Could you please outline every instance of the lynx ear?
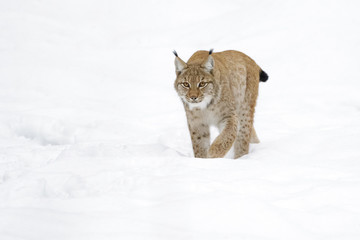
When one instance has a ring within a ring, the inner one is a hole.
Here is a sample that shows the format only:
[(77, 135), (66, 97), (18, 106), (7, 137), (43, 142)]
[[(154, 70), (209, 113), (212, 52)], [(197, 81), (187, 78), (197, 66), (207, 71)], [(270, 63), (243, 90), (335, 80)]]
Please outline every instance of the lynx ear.
[(176, 75), (179, 75), (187, 66), (187, 65), (182, 59), (178, 57), (177, 52), (174, 50), (173, 52), (176, 57), (175, 59), (175, 63)]
[(205, 59), (207, 60), (203, 62), (201, 66), (205, 69), (205, 71), (209, 72), (209, 73), (213, 70), (215, 63), (213, 57), (211, 55), (213, 51), (213, 50), (212, 48), (209, 52), (209, 55), (207, 59)]
[(213, 58), (210, 54), (210, 57), (209, 55), (207, 59), (201, 66), (206, 70), (204, 71), (211, 72), (213, 70), (215, 63)]

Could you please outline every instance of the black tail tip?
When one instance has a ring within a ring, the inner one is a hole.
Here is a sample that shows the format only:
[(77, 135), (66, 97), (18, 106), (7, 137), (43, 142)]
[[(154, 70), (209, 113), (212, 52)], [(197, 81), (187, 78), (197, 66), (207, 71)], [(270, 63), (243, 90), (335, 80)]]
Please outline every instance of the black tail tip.
[(214, 49), (213, 48), (209, 50), (209, 55), (211, 55), (212, 54)]
[(266, 72), (262, 70), (260, 72), (260, 81), (262, 82), (266, 82), (268, 79), (269, 78)]
[(173, 53), (177, 58), (178, 56), (178, 55), (176, 51), (174, 50), (173, 49)]

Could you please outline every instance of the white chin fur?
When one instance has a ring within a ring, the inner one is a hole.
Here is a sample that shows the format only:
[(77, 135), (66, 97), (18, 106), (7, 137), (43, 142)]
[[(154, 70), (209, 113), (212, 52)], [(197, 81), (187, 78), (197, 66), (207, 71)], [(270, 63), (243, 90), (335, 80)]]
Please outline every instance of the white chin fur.
[(188, 105), (190, 110), (192, 110), (196, 108), (203, 109), (205, 109), (210, 103), (212, 98), (210, 96), (206, 96), (201, 102), (197, 103), (190, 103), (186, 101), (187, 105)]

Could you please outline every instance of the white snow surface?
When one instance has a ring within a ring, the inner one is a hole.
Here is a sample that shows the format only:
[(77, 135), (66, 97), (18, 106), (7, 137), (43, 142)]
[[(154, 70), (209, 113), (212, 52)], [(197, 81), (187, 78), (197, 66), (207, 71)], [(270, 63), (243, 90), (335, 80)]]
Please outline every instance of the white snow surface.
[[(91, 240), (95, 239), (152, 240), (293, 239), (360, 239), (360, 18), (358, 1), (233, 1), (229, 0), (215, 1), (132, 1), (13, 0), (0, 2), (0, 240)], [(195, 159), (193, 155), (183, 107), (173, 87), (175, 76), (173, 48), (185, 62), (197, 49), (218, 51), (236, 49), (248, 54), (270, 75), (267, 83), (261, 83), (254, 126), (262, 143), (251, 146), (250, 153), (239, 159)]]

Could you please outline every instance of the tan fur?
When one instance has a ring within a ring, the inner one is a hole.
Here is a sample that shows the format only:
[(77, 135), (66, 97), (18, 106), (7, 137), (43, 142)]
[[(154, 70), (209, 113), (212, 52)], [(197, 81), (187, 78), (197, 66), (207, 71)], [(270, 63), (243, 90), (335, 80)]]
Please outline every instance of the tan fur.
[[(193, 54), (187, 63), (176, 57), (175, 61), (177, 77), (175, 81), (175, 88), (183, 103), (186, 114), (195, 157), (204, 158), (223, 158), (234, 144), (235, 159), (248, 153), (250, 142), (258, 143), (259, 141), (253, 126), (255, 106), (258, 94), (259, 76), (261, 69), (251, 58), (240, 52), (231, 50), (222, 52), (214, 53), (210, 56), (208, 51), (198, 51)], [(210, 133), (209, 128), (212, 124), (220, 129), (220, 133), (210, 146)], [(208, 83), (205, 87), (198, 87), (199, 82)]]

